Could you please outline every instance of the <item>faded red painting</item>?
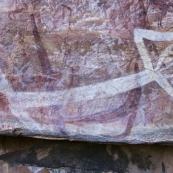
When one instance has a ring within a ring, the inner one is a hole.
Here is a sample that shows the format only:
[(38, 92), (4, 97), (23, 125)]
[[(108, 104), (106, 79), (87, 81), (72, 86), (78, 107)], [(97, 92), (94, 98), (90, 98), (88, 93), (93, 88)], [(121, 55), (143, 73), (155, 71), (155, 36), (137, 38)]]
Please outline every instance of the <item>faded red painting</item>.
[(65, 0), (61, 1), (49, 0), (11, 0), (7, 1), (3, 0), (0, 4), (0, 32), (0, 114), (1, 118), (0, 129), (1, 133), (6, 133), (14, 135), (25, 135), (48, 138), (61, 138), (77, 140), (108, 142), (129, 142), (133, 143), (169, 141), (173, 138), (168, 138), (163, 134), (172, 135), (173, 84), (172, 75), (173, 34), (172, 27), (173, 1), (141, 0), (126, 1), (122, 0), (114, 1), (110, 0), (106, 1), (102, 0), (95, 1), (79, 0)]

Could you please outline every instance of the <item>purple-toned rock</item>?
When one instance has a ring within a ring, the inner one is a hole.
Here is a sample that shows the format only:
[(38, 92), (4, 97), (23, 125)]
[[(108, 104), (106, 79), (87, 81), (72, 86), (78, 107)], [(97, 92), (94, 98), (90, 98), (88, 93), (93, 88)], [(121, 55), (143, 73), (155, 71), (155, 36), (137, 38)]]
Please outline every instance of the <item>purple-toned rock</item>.
[(0, 134), (23, 135), (36, 137), (105, 142), (123, 142), (134, 143), (173, 142), (173, 111), (173, 73), (172, 68), (173, 62), (172, 58), (173, 50), (173, 33), (172, 26), (173, 1), (145, 0), (119, 1), (107, 0), (65, 0), (61, 1), (51, 0), (1, 0), (0, 5), (0, 100), (0, 114), (1, 118), (0, 129)]

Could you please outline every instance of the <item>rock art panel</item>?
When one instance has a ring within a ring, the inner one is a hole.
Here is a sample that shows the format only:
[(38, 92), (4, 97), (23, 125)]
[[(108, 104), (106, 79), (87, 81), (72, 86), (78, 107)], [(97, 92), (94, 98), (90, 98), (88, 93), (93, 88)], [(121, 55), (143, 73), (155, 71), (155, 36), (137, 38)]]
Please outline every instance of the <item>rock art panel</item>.
[[(130, 2), (122, 1), (91, 1), (83, 0), (79, 1), (71, 0), (58, 1), (34, 0), (12, 0), (8, 1), (3, 0), (0, 4), (1, 11), (0, 61), (0, 114), (1, 118), (0, 129), (1, 134), (24, 135), (36, 137), (105, 142), (151, 143), (155, 142), (172, 141), (172, 130), (173, 120), (172, 116), (173, 88), (172, 74), (173, 34), (171, 27), (172, 1), (166, 3), (161, 1), (135, 0)], [(156, 13), (157, 9), (161, 11)]]

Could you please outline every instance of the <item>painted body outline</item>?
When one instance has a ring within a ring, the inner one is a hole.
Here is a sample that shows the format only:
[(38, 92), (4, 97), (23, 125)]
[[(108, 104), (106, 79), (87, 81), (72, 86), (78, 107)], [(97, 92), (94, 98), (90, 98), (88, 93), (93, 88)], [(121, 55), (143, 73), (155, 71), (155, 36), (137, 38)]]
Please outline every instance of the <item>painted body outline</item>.
[[(134, 29), (134, 40), (138, 49), (141, 58), (144, 64), (145, 70), (141, 72), (123, 77), (117, 78), (100, 83), (83, 86), (75, 88), (72, 88), (60, 91), (50, 92), (16, 92), (12, 89), (10, 84), (1, 70), (0, 79), (0, 91), (7, 96), (9, 103), (9, 107), (13, 115), (18, 118), (20, 122), (24, 124), (29, 121), (33, 124), (33, 129), (40, 129), (44, 128), (40, 124), (35, 122), (27, 113), (26, 109), (30, 108), (39, 107), (58, 105), (67, 105), (68, 100), (72, 100), (76, 102), (91, 100), (96, 98), (98, 99), (111, 97), (117, 94), (123, 93), (131, 90), (136, 89), (153, 81), (155, 81), (173, 98), (173, 90), (172, 86), (168, 83), (167, 79), (160, 72), (160, 68), (162, 63), (167, 55), (166, 50), (172, 51), (171, 50), (169, 46), (161, 55), (158, 63), (155, 69), (154, 69), (150, 58), (144, 43), (144, 38), (153, 41), (173, 41), (173, 33), (169, 32), (163, 33), (150, 30), (140, 29)], [(129, 85), (124, 85), (125, 82)], [(68, 98), (65, 101), (64, 98)], [(63, 121), (68, 121), (69, 116), (68, 119)]]

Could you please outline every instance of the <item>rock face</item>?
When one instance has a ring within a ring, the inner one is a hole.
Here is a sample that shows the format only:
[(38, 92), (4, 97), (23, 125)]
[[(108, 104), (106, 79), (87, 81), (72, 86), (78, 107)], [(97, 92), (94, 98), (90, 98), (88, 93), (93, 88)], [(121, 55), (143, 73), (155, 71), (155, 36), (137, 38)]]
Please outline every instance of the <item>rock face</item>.
[(101, 144), (97, 144), (61, 141), (54, 141), (48, 140), (27, 138), (5, 137), (0, 137), (0, 172), (3, 173), (173, 173), (173, 150), (172, 146), (146, 145), (125, 145)]
[(115, 1), (111, 0), (58, 0), (0, 0), (0, 101), (0, 114), (1, 118), (0, 129), (0, 134), (25, 135), (36, 137), (105, 142), (151, 143), (158, 142), (173, 142), (173, 119), (172, 115), (173, 103), (172, 57), (173, 39), (172, 25), (173, 21), (173, 2), (161, 0), (134, 0), (130, 1), (122, 0)]

